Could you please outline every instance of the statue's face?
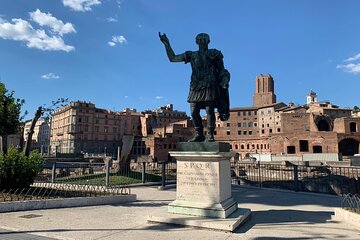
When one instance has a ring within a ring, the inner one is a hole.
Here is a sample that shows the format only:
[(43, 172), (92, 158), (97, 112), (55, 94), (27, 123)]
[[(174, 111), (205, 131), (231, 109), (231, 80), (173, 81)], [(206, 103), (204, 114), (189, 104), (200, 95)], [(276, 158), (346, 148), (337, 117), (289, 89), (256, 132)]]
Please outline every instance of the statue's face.
[(197, 35), (196, 38), (196, 43), (200, 46), (207, 46), (209, 44), (210, 40), (210, 38), (208, 34), (204, 33), (201, 33)]

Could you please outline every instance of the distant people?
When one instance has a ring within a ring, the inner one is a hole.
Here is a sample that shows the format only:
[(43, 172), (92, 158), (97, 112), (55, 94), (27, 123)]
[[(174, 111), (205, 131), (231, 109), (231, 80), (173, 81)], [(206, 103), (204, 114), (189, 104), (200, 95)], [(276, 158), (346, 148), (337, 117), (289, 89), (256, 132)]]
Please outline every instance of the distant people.
[[(216, 49), (208, 49), (208, 45), (210, 41), (209, 35), (205, 33), (201, 33), (196, 36), (196, 42), (199, 47), (199, 51), (187, 51), (184, 53), (176, 55), (174, 52), (166, 35), (159, 33), (160, 40), (164, 45), (170, 62), (180, 62), (191, 63), (192, 71), (189, 94), (187, 100), (190, 104), (192, 118), (195, 128), (195, 135), (189, 142), (202, 142), (204, 141), (211, 142), (215, 141), (214, 137), (215, 123), (215, 114), (214, 109), (217, 108), (219, 113), (220, 120), (225, 121), (229, 119), (229, 101), (228, 90), (230, 78), (230, 74), (224, 67), (222, 52)], [(207, 114), (207, 127), (208, 129), (206, 137), (204, 137), (202, 120), (200, 114), (200, 109), (205, 109)]]

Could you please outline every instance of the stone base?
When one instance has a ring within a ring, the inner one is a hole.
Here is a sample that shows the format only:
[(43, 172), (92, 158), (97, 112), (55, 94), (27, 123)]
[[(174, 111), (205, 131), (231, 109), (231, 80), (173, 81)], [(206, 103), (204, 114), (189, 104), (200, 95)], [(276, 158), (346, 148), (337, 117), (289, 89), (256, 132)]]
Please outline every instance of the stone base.
[(220, 203), (212, 203), (212, 204), (192, 202), (177, 200), (174, 201), (168, 205), (168, 212), (171, 213), (189, 215), (204, 217), (226, 218), (230, 215), (237, 210), (237, 201), (236, 203), (232, 197)]
[(178, 225), (208, 229), (217, 230), (221, 231), (232, 232), (241, 225), (243, 225), (249, 218), (251, 214), (251, 209), (239, 208), (229, 216), (226, 219), (220, 218), (201, 217), (197, 216), (183, 215), (167, 213), (166, 207), (164, 207), (161, 214), (154, 216), (148, 216), (148, 222), (168, 224), (174, 225)]

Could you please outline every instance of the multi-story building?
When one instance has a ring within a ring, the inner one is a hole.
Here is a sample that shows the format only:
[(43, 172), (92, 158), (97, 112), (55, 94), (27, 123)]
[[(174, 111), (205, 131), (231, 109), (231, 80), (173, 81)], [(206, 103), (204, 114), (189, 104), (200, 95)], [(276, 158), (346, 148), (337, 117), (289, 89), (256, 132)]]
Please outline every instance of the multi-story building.
[(131, 157), (135, 159), (145, 156), (153, 160), (163, 161), (167, 159), (168, 151), (176, 149), (177, 142), (189, 139), (191, 135), (188, 125), (190, 124), (185, 112), (174, 110), (172, 104), (170, 104), (155, 110), (148, 110), (143, 113), (139, 113), (134, 109), (126, 109), (122, 112), (115, 112), (108, 110), (98, 108), (93, 104), (89, 102), (78, 101), (73, 102), (58, 110), (52, 115), (51, 132), (51, 146), (52, 152), (65, 153), (110, 153), (115, 155), (119, 146), (123, 147), (123, 136), (133, 136), (133, 141), (127, 141), (124, 144), (132, 144), (131, 149)]
[(126, 135), (141, 136), (141, 127), (140, 118), (141, 114), (137, 113), (135, 109), (126, 109), (122, 112), (115, 112), (108, 110), (96, 108), (95, 104), (88, 102), (79, 101), (73, 102), (58, 110), (52, 115), (51, 132), (51, 146), (52, 152), (69, 153), (109, 153), (116, 154), (117, 147), (121, 146), (121, 142), (122, 136)]
[[(49, 118), (42, 118), (44, 119), (39, 119), (36, 123), (34, 128), (34, 132), (32, 136), (32, 139), (31, 150), (37, 150), (40, 152), (44, 153), (48, 153), (50, 144), (50, 122)], [(24, 138), (24, 142), (26, 142), (28, 138), (28, 134), (30, 130), (31, 124), (31, 120), (25, 123), (24, 129), (24, 133), (23, 138)]]
[(221, 141), (229, 142), (233, 150), (237, 152), (243, 157), (249, 153), (295, 154), (310, 153), (341, 153), (344, 155), (351, 155), (359, 153), (360, 134), (358, 128), (360, 122), (360, 118), (352, 117), (352, 110), (347, 108), (341, 108), (332, 104), (328, 101), (322, 102), (318, 102), (316, 93), (312, 91), (307, 95), (307, 104), (300, 106), (295, 106), (293, 103), (285, 104), (281, 102), (276, 103), (276, 97), (274, 93), (274, 81), (271, 75), (261, 75), (256, 78), (256, 84), (252, 107), (243, 107), (230, 109), (230, 119), (225, 122), (217, 121), (216, 140)]

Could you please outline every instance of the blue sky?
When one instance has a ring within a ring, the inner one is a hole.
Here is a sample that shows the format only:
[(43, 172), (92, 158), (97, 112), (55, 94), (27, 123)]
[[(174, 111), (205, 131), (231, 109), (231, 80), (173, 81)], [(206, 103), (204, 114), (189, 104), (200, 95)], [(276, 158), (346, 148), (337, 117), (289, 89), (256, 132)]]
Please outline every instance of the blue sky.
[(206, 32), (211, 36), (210, 48), (215, 48), (222, 51), (226, 68), (231, 72), (230, 93), (231, 107), (251, 106), (256, 75), (270, 73), (275, 81), (275, 89), (278, 101), (304, 104), (306, 95), (311, 89), (318, 93), (319, 100), (328, 100), (342, 107), (352, 107), (360, 104), (360, 31), (358, 27), (360, 20), (360, 1), (310, 0), (293, 1), (287, 0), (178, 0), (0, 0), (0, 76), (7, 88), (15, 91), (17, 97), (25, 99), (24, 110), (28, 110), (31, 117), (37, 107), (61, 97), (77, 100), (91, 101), (101, 108), (120, 111), (127, 107), (135, 108), (139, 111), (156, 108), (172, 102), (177, 109), (189, 112), (187, 97), (191, 72), (190, 65), (181, 63), (169, 63), (164, 48), (158, 37), (158, 31), (167, 33), (175, 53), (198, 49), (194, 39), (197, 33)]

